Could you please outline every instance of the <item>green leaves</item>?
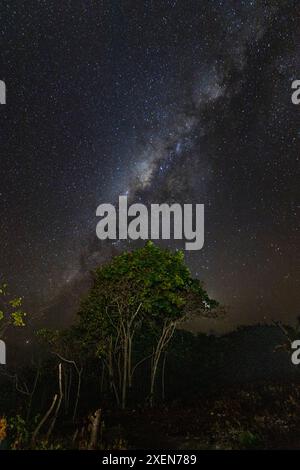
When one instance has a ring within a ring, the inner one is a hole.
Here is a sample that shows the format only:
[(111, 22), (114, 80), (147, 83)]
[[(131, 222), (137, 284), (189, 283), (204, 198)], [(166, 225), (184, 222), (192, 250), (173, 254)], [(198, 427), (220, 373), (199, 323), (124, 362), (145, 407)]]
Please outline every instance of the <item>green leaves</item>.
[(148, 241), (143, 248), (130, 252), (125, 252), (111, 260), (111, 262), (96, 269), (94, 273), (94, 284), (89, 294), (82, 303), (79, 314), (80, 320), (80, 326), (85, 335), (86, 341), (97, 345), (98, 354), (105, 346), (105, 340), (108, 335), (114, 335), (117, 327), (114, 323), (119, 316), (119, 309), (121, 308), (123, 317), (130, 315), (141, 302), (142, 306), (137, 320), (142, 321), (142, 327), (147, 324), (152, 329), (158, 327), (166, 321), (176, 321), (185, 317), (189, 304), (190, 306), (189, 313), (196, 305), (199, 311), (214, 307), (217, 303), (211, 300), (199, 281), (192, 279), (190, 271), (184, 261), (184, 255), (182, 251), (173, 252), (159, 248), (152, 241)]
[(1, 285), (0, 288), (0, 295), (6, 295), (6, 292), (8, 285), (5, 283)]
[(0, 301), (2, 308), (0, 311), (0, 335), (8, 326), (21, 327), (25, 327), (25, 321), (26, 313), (22, 309), (22, 297), (9, 298), (8, 285), (5, 283), (0, 286)]
[(13, 321), (12, 320), (13, 325), (17, 327), (21, 327), (25, 326), (24, 318), (26, 315), (27, 314), (19, 310), (17, 311), (12, 312), (11, 316)]
[(9, 301), (9, 304), (14, 308), (19, 308), (22, 304), (22, 298), (20, 297), (13, 299)]

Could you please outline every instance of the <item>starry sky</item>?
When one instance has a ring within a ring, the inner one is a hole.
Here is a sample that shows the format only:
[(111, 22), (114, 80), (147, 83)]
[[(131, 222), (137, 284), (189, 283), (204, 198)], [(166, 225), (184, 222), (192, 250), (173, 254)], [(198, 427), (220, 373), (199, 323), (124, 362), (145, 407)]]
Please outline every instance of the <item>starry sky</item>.
[[(7, 88), (7, 104), (0, 107), (0, 241), (0, 273), (15, 294), (20, 294), (33, 309), (45, 307), (69, 294), (71, 285), (78, 285), (91, 268), (128, 247), (125, 243), (100, 242), (95, 235), (97, 206), (102, 203), (116, 203), (120, 194), (127, 194), (131, 202), (156, 203), (197, 203), (205, 205), (205, 244), (200, 252), (186, 252), (186, 261), (195, 276), (203, 280), (210, 295), (229, 307), (227, 317), (208, 328), (225, 330), (243, 324), (268, 321), (273, 318), (293, 322), (299, 314), (299, 234), (297, 211), (299, 207), (299, 168), (300, 108), (291, 103), (291, 82), (300, 78), (300, 25), (297, 1), (148, 0), (137, 2), (127, 0), (21, 1), (1, 1), (0, 12), (1, 28), (0, 79), (5, 80)], [(180, 243), (172, 241), (162, 244), (172, 249), (181, 248)]]

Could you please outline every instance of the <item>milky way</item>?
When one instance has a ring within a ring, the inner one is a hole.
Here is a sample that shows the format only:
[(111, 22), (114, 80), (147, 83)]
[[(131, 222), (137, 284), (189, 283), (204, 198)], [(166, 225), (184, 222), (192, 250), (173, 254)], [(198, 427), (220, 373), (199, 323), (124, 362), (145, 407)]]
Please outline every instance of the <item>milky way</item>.
[[(90, 268), (129, 246), (122, 243), (102, 243), (95, 238), (96, 207), (103, 202), (116, 203), (119, 194), (126, 194), (132, 202), (152, 203), (171, 202), (205, 204), (205, 246), (198, 253), (186, 253), (186, 260), (194, 275), (203, 280), (210, 294), (228, 306), (228, 318), (205, 328), (227, 329), (238, 324), (268, 321), (273, 317), (292, 322), (299, 313), (299, 279), (296, 274), (299, 239), (299, 226), (296, 216), (299, 200), (299, 130), (300, 110), (291, 103), (291, 82), (300, 77), (299, 16), (294, 2), (226, 1), (104, 2), (23, 2), (13, 1), (1, 3), (1, 77), (7, 84), (7, 104), (0, 109), (1, 178), (0, 201), (1, 206), (0, 251), (1, 275), (32, 306), (52, 304), (57, 295), (69, 295), (69, 286), (85, 278)], [(172, 249), (181, 248), (180, 243), (170, 241), (162, 244)]]

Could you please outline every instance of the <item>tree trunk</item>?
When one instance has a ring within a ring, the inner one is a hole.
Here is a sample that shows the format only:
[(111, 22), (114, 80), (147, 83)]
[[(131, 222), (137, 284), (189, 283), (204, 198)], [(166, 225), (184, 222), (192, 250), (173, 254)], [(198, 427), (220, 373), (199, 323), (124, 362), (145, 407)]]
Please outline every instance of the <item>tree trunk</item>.
[(47, 438), (48, 440), (54, 428), (57, 418), (60, 408), (63, 397), (62, 380), (62, 365), (60, 362), (59, 367), (59, 390), (60, 396), (59, 394), (59, 399), (55, 412), (53, 419), (50, 425), (49, 429), (47, 433)]
[(26, 418), (26, 422), (28, 422), (30, 416), (32, 403), (33, 396), (35, 392), (39, 377), (40, 373), (40, 367), (39, 365), (36, 373), (34, 382), (32, 390), (30, 394), (30, 397), (27, 410)]
[(162, 354), (173, 335), (176, 326), (176, 322), (169, 323), (165, 323), (160, 337), (154, 352), (152, 363), (151, 373), (150, 386), (150, 394), (149, 403), (152, 408), (154, 403), (154, 399), (155, 385), (158, 368), (159, 362)]
[(101, 415), (101, 411), (99, 408), (90, 418), (91, 424), (91, 428), (90, 441), (88, 447), (89, 450), (93, 450), (96, 449), (97, 444), (98, 432), (100, 424)]
[(58, 397), (58, 396), (59, 395), (55, 394), (51, 405), (38, 425), (33, 433), (31, 441), (33, 445), (34, 444), (37, 436), (41, 428), (48, 418), (53, 410)]
[(165, 369), (167, 353), (165, 350), (163, 358), (162, 371), (162, 400), (164, 403), (165, 399)]
[(128, 364), (128, 339), (126, 336), (124, 339), (123, 364), (123, 370), (122, 389), (122, 396), (121, 405), (122, 409), (125, 409), (126, 405), (126, 400), (127, 384), (127, 380), (128, 374), (127, 370)]
[(73, 414), (73, 418), (72, 419), (74, 424), (77, 412), (78, 404), (80, 395), (81, 387), (82, 376), (83, 368), (81, 368), (77, 370), (78, 377), (78, 381), (77, 388), (76, 397)]
[(132, 340), (131, 336), (129, 336), (128, 341), (128, 385), (130, 389), (132, 386)]

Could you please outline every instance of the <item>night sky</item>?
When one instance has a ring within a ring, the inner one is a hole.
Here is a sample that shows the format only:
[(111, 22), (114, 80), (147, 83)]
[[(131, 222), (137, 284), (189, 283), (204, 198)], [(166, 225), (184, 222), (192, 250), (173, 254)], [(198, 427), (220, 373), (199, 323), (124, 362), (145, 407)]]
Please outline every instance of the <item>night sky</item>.
[[(26, 303), (35, 309), (52, 304), (58, 296), (68, 295), (70, 285), (84, 279), (91, 268), (125, 248), (126, 244), (102, 242), (95, 237), (97, 206), (102, 203), (116, 203), (120, 194), (127, 194), (131, 202), (155, 203), (197, 203), (205, 205), (205, 244), (200, 252), (186, 252), (186, 260), (194, 275), (203, 280), (210, 295), (229, 307), (226, 320), (210, 324), (207, 328), (226, 329), (242, 324), (268, 321), (272, 318), (293, 321), (299, 314), (299, 278), (295, 269), (299, 264), (299, 225), (296, 212), (299, 207), (299, 171), (300, 107), (291, 103), (291, 82), (300, 78), (300, 22), (297, 1), (191, 1), (187, 0), (141, 1), (57, 1), (51, 0), (29, 1), (1, 1), (0, 12), (1, 49), (0, 79), (5, 80), (7, 88), (7, 104), (0, 107), (0, 241), (0, 273), (16, 295), (23, 295)], [(183, 246), (172, 241), (163, 245), (174, 249)]]

